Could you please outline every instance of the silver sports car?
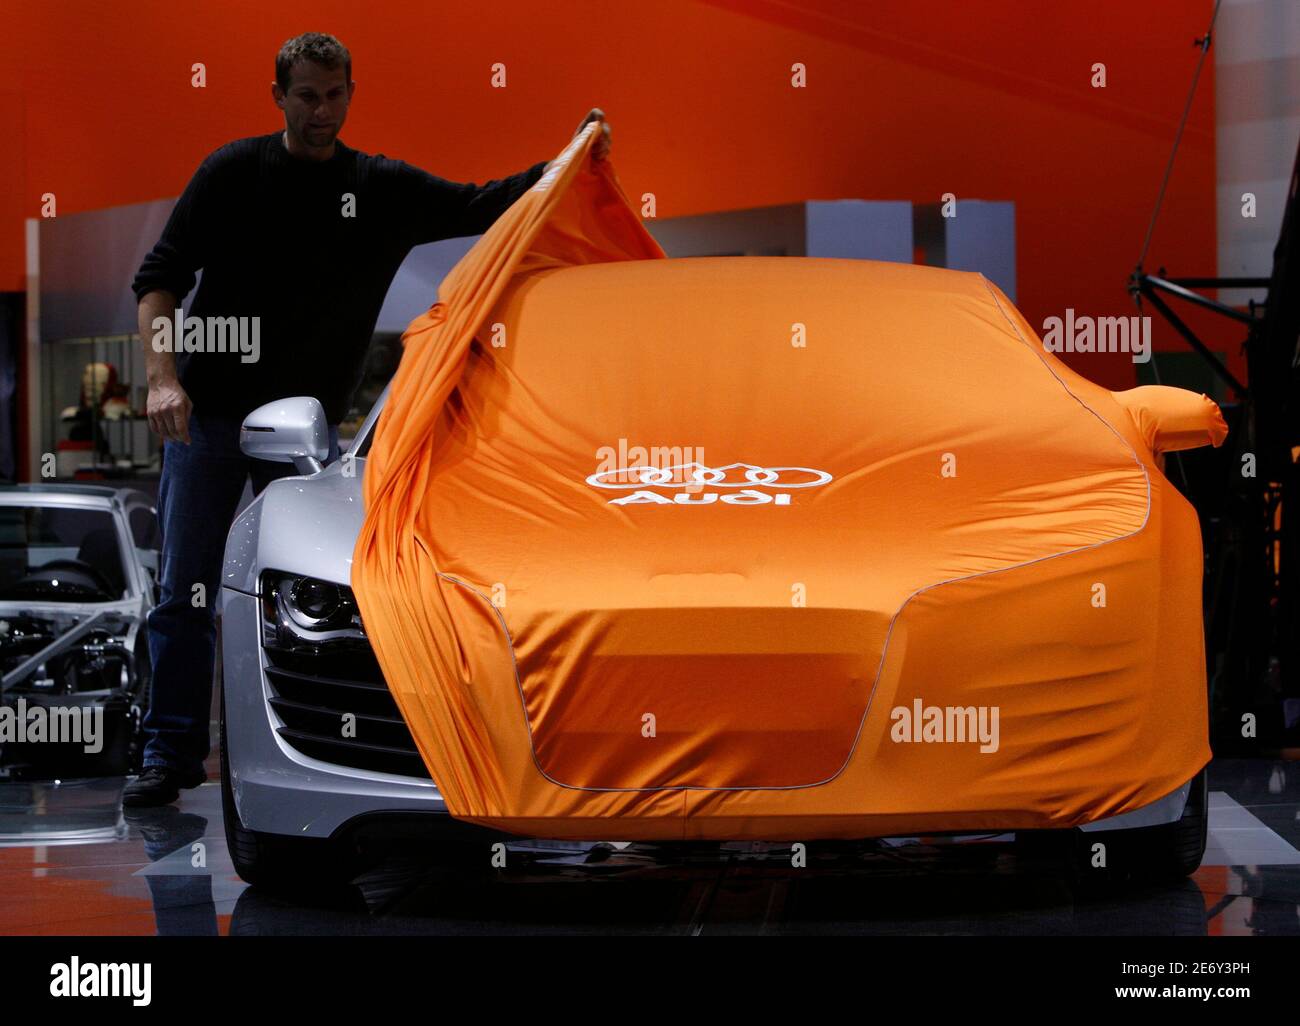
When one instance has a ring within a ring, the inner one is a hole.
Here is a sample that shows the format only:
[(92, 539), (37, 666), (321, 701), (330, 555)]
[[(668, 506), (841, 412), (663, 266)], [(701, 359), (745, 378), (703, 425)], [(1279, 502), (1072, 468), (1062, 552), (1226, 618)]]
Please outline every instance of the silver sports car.
[[(293, 463), (300, 475), (275, 480), (238, 516), (227, 541), (221, 591), (222, 735), (222, 786), (227, 841), (235, 866), (245, 881), (271, 887), (335, 881), (354, 869), (374, 839), (413, 836), (450, 842), (492, 838), (484, 829), (452, 820), (396, 705), (368, 643), (350, 586), (352, 555), (364, 515), (361, 483), (375, 423), (387, 395), (385, 390), (363, 424), (348, 454), (325, 468), (328, 440), (324, 410), (313, 397), (282, 399), (257, 409), (244, 420), (240, 446), (249, 457)], [(1204, 772), (1170, 795), (1142, 808), (1068, 832), (1078, 853), (1103, 832), (1111, 845), (1133, 844), (1176, 830), (1193, 837), (1197, 862), (1204, 844), (1206, 799)]]

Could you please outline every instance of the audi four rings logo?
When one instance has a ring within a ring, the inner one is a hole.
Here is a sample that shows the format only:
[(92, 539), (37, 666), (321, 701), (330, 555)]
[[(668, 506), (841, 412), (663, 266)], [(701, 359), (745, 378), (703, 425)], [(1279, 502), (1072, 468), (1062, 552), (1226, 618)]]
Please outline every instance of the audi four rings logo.
[[(608, 504), (706, 505), (721, 502), (733, 505), (766, 505), (787, 506), (791, 504), (792, 490), (819, 487), (833, 480), (832, 475), (825, 471), (800, 467), (761, 467), (740, 462), (715, 468), (698, 463), (685, 463), (666, 467), (638, 466), (602, 471), (587, 477), (586, 482), (593, 487), (631, 492), (609, 500)], [(668, 495), (652, 489), (673, 490)], [(704, 487), (721, 491), (701, 491)]]

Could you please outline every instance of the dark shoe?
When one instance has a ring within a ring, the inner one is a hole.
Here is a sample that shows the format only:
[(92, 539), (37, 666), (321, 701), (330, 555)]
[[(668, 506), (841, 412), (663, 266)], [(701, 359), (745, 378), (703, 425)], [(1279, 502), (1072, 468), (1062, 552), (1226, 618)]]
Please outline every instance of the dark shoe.
[(126, 807), (123, 811), (124, 820), (138, 832), (143, 840), (146, 856), (153, 862), (190, 845), (205, 836), (208, 819), (198, 815), (182, 811), (173, 804), (153, 807)]
[(124, 807), (145, 807), (171, 804), (178, 798), (180, 789), (197, 787), (206, 781), (206, 774), (201, 771), (194, 774), (184, 774), (166, 767), (153, 766), (145, 768), (141, 774), (124, 788), (122, 801)]

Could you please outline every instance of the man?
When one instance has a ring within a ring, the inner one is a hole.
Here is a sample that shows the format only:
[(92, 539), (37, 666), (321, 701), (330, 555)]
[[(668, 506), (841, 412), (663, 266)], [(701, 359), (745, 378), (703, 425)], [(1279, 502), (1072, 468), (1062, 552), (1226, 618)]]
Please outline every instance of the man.
[[(480, 233), (544, 174), (546, 162), (481, 186), (443, 180), (397, 160), (354, 151), (337, 139), (354, 93), (350, 54), (334, 36), (310, 32), (285, 42), (277, 57), (272, 96), (284, 115), (284, 131), (232, 142), (205, 158), (177, 203), (160, 238), (132, 281), (147, 364), (149, 424), (165, 443), (158, 507), (163, 539), (160, 601), (148, 618), (153, 680), (142, 773), (124, 792), (125, 806), (165, 805), (206, 779), (203, 763), (210, 749), (209, 720), (215, 653), (215, 602), (226, 535), (249, 475), (256, 493), (275, 477), (295, 473), (291, 466), (247, 460), (238, 447), (242, 417), (259, 405), (289, 395), (313, 395), (322, 402), (330, 428), (330, 460), (339, 458), (337, 424), (347, 415), (381, 306), (392, 279), (413, 245)], [(204, 272), (187, 320), (177, 323), (175, 310), (194, 285), (199, 269)], [(609, 129), (605, 126), (593, 152), (598, 160), (609, 154)], [(594, 108), (578, 128), (604, 116)]]

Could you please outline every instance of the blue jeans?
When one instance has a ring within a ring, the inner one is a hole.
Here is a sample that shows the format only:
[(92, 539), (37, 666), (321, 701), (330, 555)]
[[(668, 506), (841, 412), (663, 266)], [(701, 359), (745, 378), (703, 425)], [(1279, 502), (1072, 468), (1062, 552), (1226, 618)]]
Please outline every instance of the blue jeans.
[[(190, 776), (200, 773), (211, 746), (209, 728), (215, 660), (215, 617), (226, 538), (249, 476), (256, 496), (270, 481), (297, 473), (293, 465), (249, 459), (239, 449), (240, 419), (192, 413), (189, 421), (190, 445), (166, 440), (157, 506), (162, 539), (159, 602), (148, 615), (148, 639), (152, 670), (151, 698), (143, 724), (147, 740), (142, 766), (162, 766)], [(331, 424), (329, 463), (339, 458), (338, 426)], [(195, 584), (203, 584), (203, 601), (197, 605)]]

